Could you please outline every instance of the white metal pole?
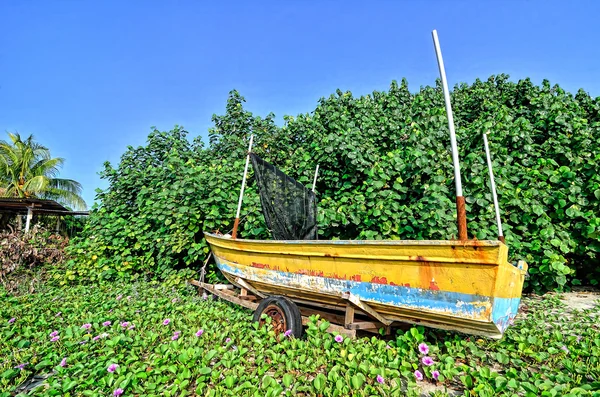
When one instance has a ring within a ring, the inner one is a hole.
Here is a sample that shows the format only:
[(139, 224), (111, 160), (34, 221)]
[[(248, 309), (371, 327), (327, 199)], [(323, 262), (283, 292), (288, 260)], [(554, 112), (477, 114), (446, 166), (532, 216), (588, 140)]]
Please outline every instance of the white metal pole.
[(25, 232), (28, 233), (30, 228), (30, 225), (32, 217), (32, 210), (29, 206), (27, 209), (28, 210), (27, 213), (26, 221)]
[(313, 194), (314, 193), (316, 185), (317, 178), (319, 167), (318, 163), (316, 167), (313, 183), (312, 190)]
[(462, 241), (467, 239), (465, 207), (462, 186), (458, 153), (454, 123), (449, 91), (446, 76), (441, 50), (438, 38), (437, 31), (433, 29), (432, 33), (438, 64), (440, 76), (441, 77), (449, 128), (452, 154), (454, 168), (457, 203), (457, 210), (459, 237)]
[(502, 227), (498, 200), (493, 172), (491, 157), (487, 137), (487, 133), (484, 133), (483, 136), (486, 155), (489, 173), (491, 187), (493, 200), (495, 209), (496, 218), (498, 230), (498, 236), (501, 241), (504, 242), (504, 239)]
[(246, 180), (247, 174), (253, 142), (253, 134), (251, 134), (245, 166), (243, 175), (243, 179), (240, 193), (234, 226), (232, 234), (232, 238), (236, 239), (237, 235), (237, 231), (239, 224), (239, 220), (241, 209)]

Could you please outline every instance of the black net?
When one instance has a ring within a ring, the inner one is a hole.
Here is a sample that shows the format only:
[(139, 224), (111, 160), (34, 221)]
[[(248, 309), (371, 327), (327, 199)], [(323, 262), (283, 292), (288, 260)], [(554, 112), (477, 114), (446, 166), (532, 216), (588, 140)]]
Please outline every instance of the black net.
[(251, 159), (259, 192), (262, 209), (267, 226), (271, 230), (274, 240), (317, 240), (317, 223), (316, 219), (317, 209), (315, 194), (310, 190), (272, 165), (251, 153)]

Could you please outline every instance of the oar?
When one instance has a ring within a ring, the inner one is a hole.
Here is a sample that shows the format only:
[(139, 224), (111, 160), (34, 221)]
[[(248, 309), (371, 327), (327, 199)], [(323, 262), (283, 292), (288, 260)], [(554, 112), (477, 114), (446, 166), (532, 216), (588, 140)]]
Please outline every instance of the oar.
[(247, 174), (253, 142), (253, 135), (252, 133), (250, 140), (244, 171), (242, 184), (237, 209), (236, 216), (232, 233), (232, 237), (234, 240), (237, 236), (237, 232), (239, 224), (240, 219), (239, 218), (241, 209)]
[(463, 195), (460, 171), (460, 166), (454, 126), (453, 117), (448, 87), (443, 60), (438, 38), (437, 31), (433, 29), (432, 33), (442, 84), (450, 133), (451, 146), (455, 177), (456, 195), (458, 229), (459, 239), (463, 241), (467, 241), (467, 231), (466, 218), (465, 199)]
[(505, 239), (503, 233), (500, 215), (499, 205), (497, 197), (495, 182), (493, 173), (492, 164), (487, 137), (487, 133), (484, 133), (483, 136), (486, 155), (489, 173), (491, 187), (495, 211), (498, 230), (498, 237), (501, 242), (505, 243)]

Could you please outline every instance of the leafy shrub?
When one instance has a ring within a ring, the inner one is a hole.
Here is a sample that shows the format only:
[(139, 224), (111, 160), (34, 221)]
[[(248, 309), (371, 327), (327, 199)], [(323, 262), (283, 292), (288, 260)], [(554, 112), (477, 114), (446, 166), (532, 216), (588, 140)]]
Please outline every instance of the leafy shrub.
[[(317, 163), (320, 167), (317, 191), (319, 201), (319, 231), (321, 239), (447, 239), (457, 235), (452, 162), (441, 86), (423, 88), (412, 94), (405, 80), (399, 85), (394, 81), (388, 92), (377, 92), (357, 98), (347, 91), (321, 99), (313, 113), (285, 117), (285, 126), (275, 126), (273, 114), (260, 118), (243, 109), (244, 99), (234, 90), (230, 95), (224, 116), (213, 116), (214, 127), (209, 132), (208, 148), (197, 139), (190, 143), (180, 126), (169, 132), (152, 131), (145, 147), (127, 149), (116, 169), (107, 163), (102, 177), (109, 181), (109, 189), (98, 194), (100, 205), (94, 210), (80, 241), (72, 250), (84, 259), (72, 263), (73, 271), (87, 278), (110, 278), (140, 273), (164, 277), (181, 268), (198, 268), (209, 251), (201, 232), (215, 230), (227, 232), (232, 228), (249, 133), (255, 134), (254, 152), (308, 186)], [(488, 130), (505, 232), (511, 260), (522, 258), (529, 262), (531, 277), (526, 286), (537, 291), (584, 283), (599, 284), (600, 271), (597, 267), (600, 243), (600, 100), (580, 91), (574, 96), (545, 81), (538, 87), (528, 79), (513, 83), (504, 74), (470, 84), (457, 85), (452, 93), (470, 237), (493, 240), (497, 235), (481, 135)], [(251, 179), (244, 198), (241, 238), (270, 238), (260, 211), (258, 196)]]

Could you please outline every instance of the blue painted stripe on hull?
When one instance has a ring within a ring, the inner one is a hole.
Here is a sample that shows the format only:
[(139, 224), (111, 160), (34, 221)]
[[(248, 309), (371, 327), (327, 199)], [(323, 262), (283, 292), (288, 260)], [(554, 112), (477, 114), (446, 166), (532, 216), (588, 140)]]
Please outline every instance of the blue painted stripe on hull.
[[(486, 322), (492, 321), (486, 313), (490, 311), (492, 304), (492, 298), (485, 296), (445, 291), (427, 290), (402, 286), (398, 286), (319, 277), (274, 270), (265, 270), (268, 275), (268, 279), (256, 280), (277, 285), (283, 285), (302, 289), (309, 285), (313, 286), (318, 285), (323, 288), (323, 292), (340, 293), (348, 291), (366, 302), (375, 302), (397, 307), (471, 319)], [(216, 258), (218, 267), (223, 271), (242, 278), (247, 278), (249, 274), (238, 268), (228, 264), (221, 258)]]
[(494, 298), (493, 302), (492, 315), (492, 320), (496, 325), (502, 334), (511, 324), (515, 317), (518, 312), (519, 307), (521, 298)]

